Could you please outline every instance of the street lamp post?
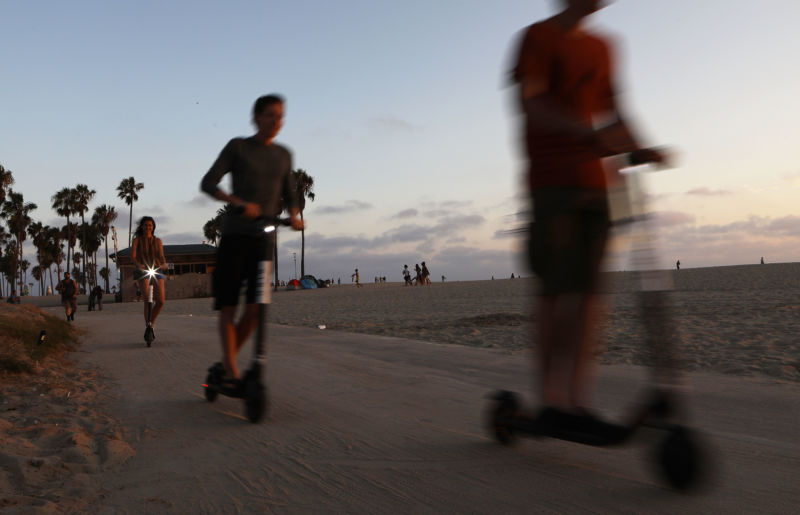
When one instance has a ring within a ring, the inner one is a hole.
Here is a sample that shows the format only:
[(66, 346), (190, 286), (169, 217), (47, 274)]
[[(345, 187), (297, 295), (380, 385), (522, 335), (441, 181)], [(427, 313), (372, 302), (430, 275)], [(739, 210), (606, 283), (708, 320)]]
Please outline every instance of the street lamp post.
[(295, 271), (294, 272), (294, 278), (297, 279), (297, 267), (296, 252), (293, 252), (294, 266)]

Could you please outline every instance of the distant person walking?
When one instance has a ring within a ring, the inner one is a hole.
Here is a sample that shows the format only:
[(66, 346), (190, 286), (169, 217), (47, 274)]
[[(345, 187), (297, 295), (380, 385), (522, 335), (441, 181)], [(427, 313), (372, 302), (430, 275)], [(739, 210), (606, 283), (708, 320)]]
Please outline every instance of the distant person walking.
[(419, 264), (415, 264), (415, 278), (414, 280), (416, 285), (422, 285), (424, 282), (422, 275), (422, 270)]
[(95, 301), (95, 306), (98, 310), (102, 311), (103, 308), (102, 303), (103, 293), (103, 289), (97, 284), (92, 291)]
[(404, 286), (413, 286), (413, 282), (411, 277), (411, 273), (408, 267), (408, 265), (404, 265), (404, 267), (402, 273), (404, 280)]
[(358, 269), (356, 268), (351, 276), (351, 282), (355, 282), (356, 287), (360, 287), (364, 286), (360, 283), (360, 275)]
[(58, 283), (55, 289), (61, 293), (61, 303), (64, 308), (67, 320), (70, 321), (74, 321), (74, 315), (77, 308), (77, 301), (78, 287), (76, 282), (71, 277), (70, 272), (64, 272), (63, 280)]
[(677, 260), (676, 265), (676, 269), (679, 270), (680, 270), (681, 263), (680, 260)]
[(764, 263), (764, 258), (762, 257), (761, 256), (760, 263), (761, 264), (763, 265), (765, 262)]
[(430, 272), (426, 265), (424, 261), (421, 263), (423, 284), (428, 285), (432, 284), (431, 283), (430, 278)]

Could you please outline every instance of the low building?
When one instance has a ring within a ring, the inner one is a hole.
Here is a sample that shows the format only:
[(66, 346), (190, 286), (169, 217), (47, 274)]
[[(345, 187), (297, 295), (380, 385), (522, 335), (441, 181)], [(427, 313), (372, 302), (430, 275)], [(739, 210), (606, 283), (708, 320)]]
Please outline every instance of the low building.
[[(162, 271), (166, 277), (166, 299), (197, 298), (208, 297), (212, 296), (211, 281), (212, 273), (215, 267), (217, 247), (205, 244), (171, 245), (164, 245), (164, 254), (168, 264), (166, 271)], [(122, 301), (124, 302), (136, 300), (136, 283), (133, 278), (133, 274), (135, 267), (131, 255), (131, 249), (127, 248), (111, 255), (116, 264), (120, 274)]]

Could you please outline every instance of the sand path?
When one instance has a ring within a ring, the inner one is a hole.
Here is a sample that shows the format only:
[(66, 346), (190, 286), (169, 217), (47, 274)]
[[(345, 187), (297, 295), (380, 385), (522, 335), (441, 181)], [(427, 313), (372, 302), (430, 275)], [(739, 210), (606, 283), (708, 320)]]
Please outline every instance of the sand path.
[[(792, 512), (800, 503), (796, 479), (800, 470), (800, 444), (796, 438), (800, 412), (800, 385), (769, 380), (692, 373), (694, 422), (703, 429), (719, 463), (708, 489), (694, 495), (678, 494), (664, 487), (652, 471), (652, 443), (643, 439), (620, 449), (597, 449), (551, 440), (524, 440), (514, 448), (502, 448), (488, 437), (483, 427), (484, 396), (499, 386), (529, 392), (530, 372), (525, 357), (487, 349), (435, 344), (380, 336), (277, 326), (272, 327), (269, 370), (271, 410), (266, 422), (255, 425), (244, 420), (242, 402), (222, 397), (211, 405), (202, 398), (201, 384), (206, 367), (218, 358), (214, 316), (164, 313), (153, 348), (144, 347), (140, 318), (109, 310), (77, 320), (88, 332), (78, 360), (101, 367), (111, 378), (117, 401), (107, 409), (128, 427), (135, 457), (100, 480), (104, 494), (94, 510), (101, 513), (233, 513), (280, 512), (466, 513), (583, 512), (606, 513)], [(598, 408), (612, 416), (641, 385), (642, 370), (631, 366), (608, 366), (602, 368)]]

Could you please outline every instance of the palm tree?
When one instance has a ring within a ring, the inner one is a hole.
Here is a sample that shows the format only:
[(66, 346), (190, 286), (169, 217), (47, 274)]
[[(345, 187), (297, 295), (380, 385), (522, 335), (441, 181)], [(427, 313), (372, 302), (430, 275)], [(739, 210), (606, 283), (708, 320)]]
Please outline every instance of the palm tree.
[(74, 252), (72, 257), (73, 261), (73, 268), (71, 272), (72, 278), (74, 280), (77, 282), (82, 282), (81, 277), (81, 270), (79, 266), (83, 259), (82, 253), (78, 252)]
[(225, 205), (219, 209), (214, 217), (206, 222), (203, 227), (203, 233), (207, 240), (216, 246), (221, 236), (221, 232), (222, 218), (230, 212), (231, 212), (232, 208), (230, 204)]
[(22, 243), (26, 238), (26, 231), (28, 226), (33, 222), (29, 215), (30, 211), (37, 209), (37, 205), (30, 202), (26, 203), (22, 194), (9, 190), (3, 203), (0, 213), (7, 223), (10, 232), (16, 239), (18, 256), (20, 291), (24, 282), (22, 265), (24, 260), (23, 257), (23, 247)]
[[(57, 278), (61, 278), (61, 263), (63, 262), (62, 241), (62, 233), (60, 229), (56, 227), (50, 227), (47, 233), (47, 250), (48, 262), (56, 265), (57, 271)], [(52, 287), (56, 288), (51, 273), (50, 282)]]
[[(81, 243), (86, 257), (84, 261), (84, 271), (89, 283), (89, 287), (92, 288), (97, 285), (97, 275), (96, 273), (98, 268), (96, 264), (98, 251), (102, 242), (102, 237), (100, 233), (100, 228), (95, 224), (84, 224), (83, 232), (86, 239)], [(87, 273), (87, 267), (89, 269)]]
[[(103, 238), (105, 245), (105, 260), (106, 264), (105, 269), (108, 270), (109, 266), (108, 243), (107, 238), (111, 225), (116, 219), (118, 215), (114, 207), (103, 204), (103, 205), (96, 207), (92, 219), (92, 223), (97, 225)], [(110, 294), (108, 274), (102, 277), (105, 279), (105, 293)]]
[(0, 259), (0, 271), (5, 278), (11, 290), (14, 289), (15, 276), (19, 263), (19, 259), (16, 241), (8, 240), (5, 246), (5, 251), (3, 255)]
[(6, 170), (0, 163), (0, 203), (5, 201), (6, 192), (9, 190), (10, 186), (14, 184), (14, 180), (13, 175), (11, 170)]
[(31, 269), (32, 277), (38, 282), (39, 286), (40, 296), (44, 294), (43, 277), (43, 269), (41, 265), (36, 265)]
[[(303, 220), (303, 214), (305, 206), (305, 199), (308, 198), (313, 202), (315, 198), (315, 193), (313, 192), (314, 182), (314, 178), (309, 176), (304, 169), (299, 169), (292, 172), (296, 188), (296, 193), (301, 220)], [(301, 276), (305, 276), (304, 261), (305, 239), (304, 228), (301, 232)]]
[[(83, 229), (83, 237), (82, 244), (86, 244), (87, 238), (86, 231), (87, 225), (84, 218), (84, 214), (88, 209), (88, 204), (97, 192), (84, 184), (79, 184), (74, 188), (75, 194), (74, 199), (75, 203), (74, 207), (76, 212), (80, 215)], [(85, 269), (87, 263), (85, 259), (84, 263), (84, 282), (86, 276)], [(85, 281), (84, 283), (84, 289), (86, 289)], [(84, 247), (84, 253), (86, 253), (86, 249)]]
[[(39, 273), (42, 274), (41, 270), (44, 269), (44, 264), (46, 261), (46, 229), (41, 222), (36, 221), (30, 224), (27, 229), (27, 232), (37, 250), (37, 259), (40, 269)], [(35, 278), (40, 281), (40, 291), (41, 289), (41, 278), (36, 278), (34, 274)]]
[[(10, 236), (6, 231), (4, 226), (0, 225), (0, 264), (2, 264), (6, 261), (6, 256), (4, 255), (3, 248), (7, 246)], [(5, 292), (4, 283), (0, 279), (0, 296), (5, 297)]]
[[(74, 212), (74, 198), (73, 189), (66, 187), (60, 190), (51, 197), (52, 207), (58, 215), (66, 217), (67, 223), (65, 227), (65, 239), (69, 242), (74, 241), (70, 231), (72, 226), (70, 222), (70, 217)], [(68, 244), (66, 258), (66, 270), (70, 270), (70, 249), (73, 247)]]
[(132, 226), (132, 207), (134, 202), (138, 200), (138, 192), (144, 188), (144, 183), (137, 183), (134, 177), (130, 175), (130, 177), (121, 181), (117, 188), (118, 194), (118, 198), (125, 200), (126, 204), (130, 206), (129, 223), (129, 248), (131, 244)]

